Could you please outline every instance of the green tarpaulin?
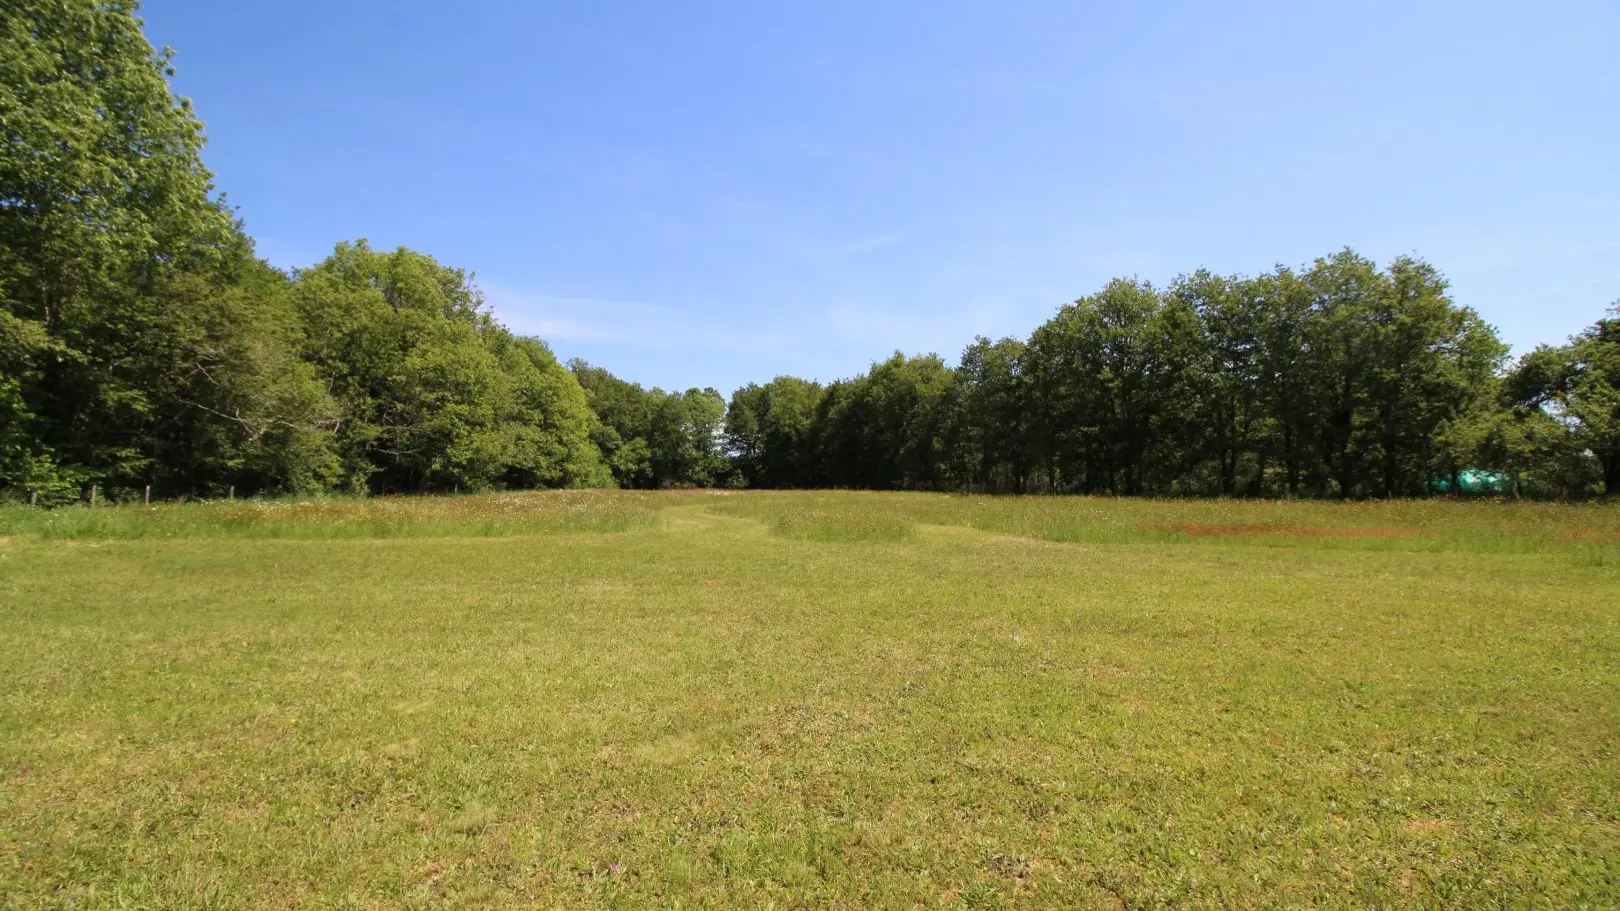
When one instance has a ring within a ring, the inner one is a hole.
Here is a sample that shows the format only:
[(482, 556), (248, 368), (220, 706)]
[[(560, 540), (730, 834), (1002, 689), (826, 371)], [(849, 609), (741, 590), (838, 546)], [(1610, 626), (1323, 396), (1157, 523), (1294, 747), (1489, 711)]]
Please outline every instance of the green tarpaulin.
[[(1507, 480), (1504, 475), (1494, 472), (1477, 469), (1466, 469), (1457, 473), (1455, 488), (1455, 492), (1472, 494), (1503, 493), (1507, 487)], [(1442, 493), (1453, 492), (1453, 480), (1449, 478), (1439, 478), (1431, 481), (1431, 490)]]

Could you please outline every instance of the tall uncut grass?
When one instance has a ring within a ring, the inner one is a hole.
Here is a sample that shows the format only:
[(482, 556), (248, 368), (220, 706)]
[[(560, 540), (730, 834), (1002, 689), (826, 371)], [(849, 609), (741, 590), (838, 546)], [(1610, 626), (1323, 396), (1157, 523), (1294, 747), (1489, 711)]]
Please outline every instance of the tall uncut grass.
[(0, 535), (28, 535), (54, 540), (239, 537), (277, 539), (312, 539), (486, 536), (571, 532), (621, 532), (655, 523), (656, 513), (650, 494), (615, 491), (550, 491), (486, 495), (221, 501), (45, 510), (14, 506), (0, 508)]
[(1101, 497), (945, 495), (918, 493), (839, 492), (759, 492), (723, 500), (711, 509), (727, 515), (775, 523), (779, 533), (801, 537), (901, 540), (909, 527), (924, 525), (955, 527), (1063, 543), (1110, 544), (1172, 543), (1217, 546), (1235, 545), (1472, 554), (1548, 553), (1620, 567), (1620, 509), (1604, 504), (1560, 504), (1481, 500), (1364, 501), (1158, 500)]

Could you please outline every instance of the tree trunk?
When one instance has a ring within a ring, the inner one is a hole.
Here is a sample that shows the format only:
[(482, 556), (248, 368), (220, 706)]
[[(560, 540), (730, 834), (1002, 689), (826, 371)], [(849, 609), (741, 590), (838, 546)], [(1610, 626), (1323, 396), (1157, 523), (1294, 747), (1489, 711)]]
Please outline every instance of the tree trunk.
[(1292, 425), (1285, 423), (1283, 429), (1286, 482), (1286, 491), (1289, 498), (1297, 497), (1299, 470), (1298, 462), (1295, 452), (1295, 443)]
[(1397, 464), (1398, 458), (1394, 408), (1388, 401), (1379, 403), (1378, 410), (1381, 430), (1382, 458), (1382, 484), (1384, 497), (1388, 499), (1393, 498), (1396, 486)]

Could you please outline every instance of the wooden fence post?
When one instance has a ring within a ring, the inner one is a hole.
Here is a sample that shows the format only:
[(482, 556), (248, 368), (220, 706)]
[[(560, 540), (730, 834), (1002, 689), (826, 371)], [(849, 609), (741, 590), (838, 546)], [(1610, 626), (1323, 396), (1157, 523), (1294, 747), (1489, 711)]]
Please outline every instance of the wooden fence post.
[(151, 486), (147, 484), (144, 489), (143, 500), (143, 505), (148, 506), (150, 505), (150, 498)]
[(234, 492), (235, 490), (234, 485), (228, 487), (228, 501), (234, 501)]
[(36, 506), (37, 500), (37, 488), (31, 488), (29, 492), (29, 506), (32, 508)]
[(97, 485), (93, 484), (90, 489), (89, 507), (93, 509), (96, 505), (98, 489)]

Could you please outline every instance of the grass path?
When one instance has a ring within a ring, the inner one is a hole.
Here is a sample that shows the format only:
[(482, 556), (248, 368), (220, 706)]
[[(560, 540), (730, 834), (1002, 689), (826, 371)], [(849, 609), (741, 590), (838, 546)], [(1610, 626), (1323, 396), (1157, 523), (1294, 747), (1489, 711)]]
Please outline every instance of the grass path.
[(766, 526), (761, 520), (726, 515), (713, 511), (708, 504), (698, 503), (666, 507), (659, 514), (666, 528), (677, 533), (699, 533), (760, 534), (768, 531)]

